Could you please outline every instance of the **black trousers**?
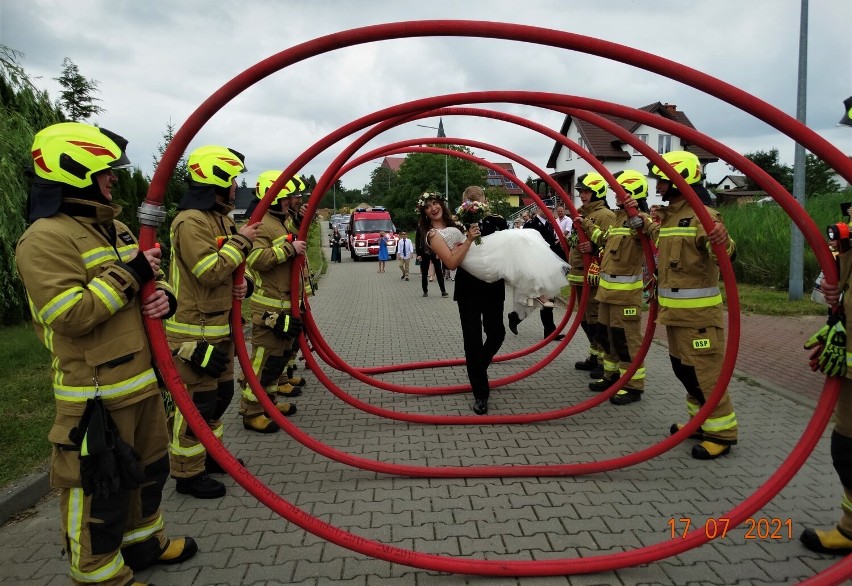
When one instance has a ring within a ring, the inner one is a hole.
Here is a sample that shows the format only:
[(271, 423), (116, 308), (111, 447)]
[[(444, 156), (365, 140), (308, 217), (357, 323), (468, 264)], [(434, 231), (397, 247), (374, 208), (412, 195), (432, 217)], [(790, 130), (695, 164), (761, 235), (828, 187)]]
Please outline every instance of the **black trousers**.
[(421, 279), (422, 289), (424, 293), (428, 293), (428, 280), (429, 264), (431, 263), (434, 267), (438, 285), (442, 294), (446, 292), (443, 271), (443, 266), (439, 258), (435, 255), (423, 255), (421, 258), (420, 270), (421, 268)]
[[(500, 295), (483, 295), (457, 299), (461, 324), (467, 372), (472, 389), (474, 400), (488, 401), (490, 391), (487, 369), (502, 345), (505, 338), (505, 328), (503, 320), (504, 297)], [(483, 331), (486, 337), (483, 342)]]

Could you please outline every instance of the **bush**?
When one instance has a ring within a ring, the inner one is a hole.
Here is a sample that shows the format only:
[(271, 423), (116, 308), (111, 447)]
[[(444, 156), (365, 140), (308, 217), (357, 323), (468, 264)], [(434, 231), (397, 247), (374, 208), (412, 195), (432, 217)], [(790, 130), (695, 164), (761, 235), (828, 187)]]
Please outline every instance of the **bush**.
[[(726, 227), (737, 245), (737, 254), (734, 269), (738, 282), (773, 287), (786, 290), (789, 283), (790, 235), (792, 221), (779, 205), (750, 205), (736, 206), (732, 205), (719, 207)], [(824, 238), (824, 230), (827, 225), (841, 221), (839, 205), (843, 202), (852, 200), (852, 190), (848, 189), (843, 192), (815, 197), (806, 202), (805, 210), (813, 220)], [(816, 278), (820, 271), (814, 252), (806, 242), (804, 252), (804, 283), (809, 284)]]

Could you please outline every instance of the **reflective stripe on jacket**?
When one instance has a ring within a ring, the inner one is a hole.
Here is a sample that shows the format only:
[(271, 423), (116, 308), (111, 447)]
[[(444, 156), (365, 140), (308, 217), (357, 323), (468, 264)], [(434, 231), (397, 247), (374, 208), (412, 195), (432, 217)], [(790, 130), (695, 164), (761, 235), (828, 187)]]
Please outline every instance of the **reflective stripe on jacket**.
[[(123, 263), (137, 255), (137, 240), (125, 225), (114, 219), (121, 208), (86, 202), (100, 217), (74, 217), (61, 213), (37, 220), (21, 237), (16, 248), (17, 269), (26, 288), (36, 333), (52, 355), (53, 387), (58, 411), (70, 415), (81, 415), (86, 400), (99, 393), (111, 409), (131, 404), (158, 392), (159, 386), (152, 367), (152, 358), (144, 330), (135, 272)], [(160, 274), (158, 288), (169, 289)]]
[(256, 323), (263, 323), (259, 316), (265, 311), (290, 310), (290, 292), (292, 260), (296, 255), (294, 247), (289, 241), (297, 230), (292, 222), (287, 227), (287, 218), (280, 213), (269, 212), (262, 218), (260, 227), (247, 263), (255, 284), (255, 290), (251, 298), (252, 320)]
[[(659, 310), (658, 323), (688, 327), (724, 327), (722, 300), (719, 288), (719, 270), (706, 233), (695, 212), (684, 197), (675, 202), (661, 208), (657, 212), (661, 220), (658, 237), (658, 290)], [(721, 222), (721, 216), (713, 209), (705, 208), (715, 222)], [(729, 238), (727, 249), (729, 254), (733, 254), (735, 247), (733, 240)]]
[(166, 333), (170, 343), (201, 339), (215, 342), (230, 336), (229, 318), (233, 300), (233, 273), (244, 260), (251, 246), (250, 240), (237, 233), (233, 219), (219, 211), (187, 209), (179, 212), (171, 226), (171, 247), (170, 280), (178, 302), (178, 309), (174, 316), (165, 322)]
[[(598, 244), (592, 239), (592, 233), (599, 231), (601, 235), (609, 228), (615, 218), (614, 212), (608, 208), (604, 200), (597, 200), (581, 206), (578, 211), (583, 217), (584, 230), (596, 248)], [(583, 276), (584, 272), (583, 254), (579, 250), (577, 246), (572, 246), (569, 252), (568, 262), (572, 267), (567, 280), (573, 284), (581, 285), (584, 280)], [(597, 250), (592, 254), (597, 257)]]

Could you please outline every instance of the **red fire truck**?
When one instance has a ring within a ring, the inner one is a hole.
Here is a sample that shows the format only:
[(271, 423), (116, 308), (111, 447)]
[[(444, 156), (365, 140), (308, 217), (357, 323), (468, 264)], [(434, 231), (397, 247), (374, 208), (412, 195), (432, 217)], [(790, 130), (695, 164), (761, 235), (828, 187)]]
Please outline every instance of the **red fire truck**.
[(381, 231), (385, 232), (388, 243), (388, 252), (391, 259), (395, 259), (398, 236), (390, 215), (383, 207), (374, 207), (370, 208), (357, 208), (351, 213), (347, 230), (347, 236), (351, 258), (356, 262), (364, 258), (377, 257), (379, 249), (378, 243)]

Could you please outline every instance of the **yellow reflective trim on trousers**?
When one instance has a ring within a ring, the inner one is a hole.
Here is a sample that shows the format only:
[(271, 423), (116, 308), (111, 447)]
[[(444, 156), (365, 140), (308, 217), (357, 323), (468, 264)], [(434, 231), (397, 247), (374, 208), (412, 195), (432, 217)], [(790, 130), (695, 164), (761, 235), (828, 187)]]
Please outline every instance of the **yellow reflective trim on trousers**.
[(195, 336), (197, 337), (208, 336), (212, 338), (230, 336), (230, 325), (207, 325), (203, 326), (178, 322), (168, 318), (165, 322), (165, 327), (166, 331), (171, 333)]
[(95, 278), (89, 283), (87, 287), (104, 305), (112, 315), (123, 306), (123, 302), (120, 293), (113, 288), (105, 281), (99, 278)]
[(722, 304), (722, 298), (721, 294), (703, 298), (676, 298), (664, 297), (658, 293), (658, 302), (661, 307), (680, 308), (700, 308), (713, 306)]
[(688, 415), (691, 417), (695, 416), (695, 414), (699, 411), (700, 407), (701, 406), (690, 402), (687, 402), (687, 407)]
[[(185, 419), (179, 408), (175, 408), (172, 435), (172, 439), (169, 445), (169, 452), (178, 456), (191, 457), (205, 453), (204, 445), (196, 438), (194, 444), (189, 446), (180, 446), (180, 431), (184, 424)], [(223, 424), (212, 431), (219, 440), (223, 435)]]
[(844, 510), (850, 513), (852, 513), (852, 499), (851, 501), (845, 493), (843, 494), (841, 501), (841, 505)]
[[(255, 349), (254, 355), (252, 359), (252, 370), (259, 379), (260, 364), (261, 365), (265, 352), (265, 348), (261, 346), (257, 346)], [(257, 403), (258, 401), (250, 386), (246, 382), (246, 386), (241, 389), (241, 396), (248, 402)]]
[(698, 226), (688, 227), (679, 227), (660, 228), (658, 238), (676, 237), (697, 236), (698, 232)]
[(852, 353), (847, 352), (846, 356), (846, 360), (847, 366), (852, 366)]
[(72, 307), (82, 299), (84, 288), (77, 286), (69, 289), (52, 298), (41, 310), (32, 313), (37, 316), (39, 322), (43, 324), (49, 324), (60, 315)]
[(157, 382), (154, 370), (149, 368), (137, 376), (115, 383), (96, 386), (67, 386), (54, 383), (54, 395), (56, 400), (75, 402), (83, 402), (90, 398), (95, 398), (97, 392), (104, 399), (116, 398), (137, 392)]
[(66, 520), (68, 531), (70, 566), (70, 574), (75, 580), (85, 583), (101, 583), (116, 575), (125, 565), (120, 551), (104, 565), (90, 572), (84, 572), (80, 570), (81, 544), (81, 538), (83, 523), (84, 494), (82, 488), (70, 488), (68, 500), (68, 516)]
[(605, 359), (603, 361), (603, 368), (605, 371), (614, 372), (618, 371), (618, 362)]
[(567, 278), (570, 284), (571, 283), (583, 284), (585, 281), (585, 277), (582, 275), (577, 275), (569, 274)]
[(252, 295), (250, 299), (251, 301), (270, 308), (277, 309), (291, 309), (291, 303), (289, 299), (285, 300), (269, 297), (263, 294), (265, 292), (256, 290)]
[[(631, 378), (630, 380), (644, 379), (646, 375), (646, 370), (644, 366), (638, 368)], [(619, 376), (623, 376), (627, 369), (619, 368)]]
[(164, 528), (164, 523), (161, 515), (154, 520), (154, 522), (146, 526), (136, 528), (135, 530), (124, 533), (122, 540), (122, 546), (125, 546), (145, 541)]
[(604, 354), (602, 351), (598, 350), (595, 349), (590, 346), (589, 348), (589, 352), (590, 356), (594, 356), (598, 358), (602, 358)]
[(716, 418), (708, 418), (702, 425), (702, 429), (705, 431), (724, 431), (737, 427), (737, 421), (735, 413), (732, 412), (731, 414)]

